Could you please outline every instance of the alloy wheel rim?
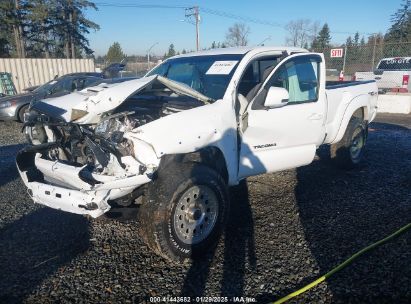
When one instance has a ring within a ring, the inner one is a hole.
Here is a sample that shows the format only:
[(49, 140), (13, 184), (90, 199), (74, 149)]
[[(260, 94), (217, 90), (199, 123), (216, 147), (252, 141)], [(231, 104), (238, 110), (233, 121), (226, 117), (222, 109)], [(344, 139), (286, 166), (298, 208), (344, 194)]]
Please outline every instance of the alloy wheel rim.
[(208, 237), (212, 231), (217, 220), (218, 212), (218, 201), (216, 193), (209, 187), (205, 185), (195, 185), (186, 190), (180, 198), (176, 206), (173, 218), (173, 222), (174, 230), (179, 240), (186, 244), (195, 244), (199, 243)]
[(360, 157), (365, 143), (364, 134), (362, 128), (359, 127), (354, 130), (351, 143), (350, 150), (351, 159), (354, 161), (358, 161)]

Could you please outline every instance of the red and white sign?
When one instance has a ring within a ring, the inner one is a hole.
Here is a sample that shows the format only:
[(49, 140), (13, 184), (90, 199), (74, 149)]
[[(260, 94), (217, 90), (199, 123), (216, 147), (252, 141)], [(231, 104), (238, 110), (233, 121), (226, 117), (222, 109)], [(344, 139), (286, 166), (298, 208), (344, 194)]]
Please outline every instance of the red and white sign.
[(330, 56), (332, 58), (342, 58), (344, 53), (344, 49), (343, 48), (340, 48), (336, 49), (331, 49)]

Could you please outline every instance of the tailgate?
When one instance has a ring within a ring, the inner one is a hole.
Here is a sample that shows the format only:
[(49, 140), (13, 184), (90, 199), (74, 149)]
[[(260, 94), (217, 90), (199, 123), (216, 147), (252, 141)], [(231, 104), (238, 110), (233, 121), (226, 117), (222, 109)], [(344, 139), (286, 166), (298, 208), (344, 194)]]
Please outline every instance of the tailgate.
[(382, 71), (381, 75), (375, 75), (375, 79), (377, 83), (378, 88), (383, 89), (402, 88), (403, 76), (404, 75), (408, 73), (405, 71)]

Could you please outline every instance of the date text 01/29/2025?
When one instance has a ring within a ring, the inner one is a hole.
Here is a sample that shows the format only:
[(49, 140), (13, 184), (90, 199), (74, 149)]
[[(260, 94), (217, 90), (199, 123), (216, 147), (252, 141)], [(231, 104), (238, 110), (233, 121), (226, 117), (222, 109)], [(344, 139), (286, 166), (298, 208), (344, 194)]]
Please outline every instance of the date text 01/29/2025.
[(177, 303), (190, 303), (194, 302), (201, 303), (256, 303), (256, 299), (252, 297), (218, 297), (220, 296), (214, 297), (201, 296), (197, 297), (189, 297), (179, 296), (177, 297), (150, 297), (149, 299), (150, 303), (168, 303), (172, 302)]

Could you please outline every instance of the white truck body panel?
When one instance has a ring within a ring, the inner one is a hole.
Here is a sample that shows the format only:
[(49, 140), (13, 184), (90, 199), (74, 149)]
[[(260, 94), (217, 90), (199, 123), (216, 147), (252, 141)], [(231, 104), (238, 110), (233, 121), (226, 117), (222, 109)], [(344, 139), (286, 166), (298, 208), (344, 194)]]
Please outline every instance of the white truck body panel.
[(326, 136), (324, 142), (326, 144), (331, 144), (339, 141), (343, 135), (350, 119), (355, 111), (360, 108), (365, 108), (364, 119), (370, 122), (375, 118), (377, 111), (377, 94), (374, 82), (358, 85), (354, 85), (347, 87), (343, 86), (339, 87), (338, 85), (331, 89), (326, 89), (326, 94), (328, 102), (327, 115), (326, 114), (327, 119), (325, 123)]
[[(45, 177), (45, 184), (29, 180), (25, 167), (17, 163), (20, 174), (24, 182), (31, 192), (34, 201), (55, 208), (96, 217), (109, 210), (108, 200), (126, 195), (143, 184), (150, 182), (164, 155), (186, 154), (208, 147), (215, 147), (223, 154), (228, 174), (228, 184), (232, 185), (249, 176), (282, 170), (309, 164), (314, 158), (317, 147), (324, 143), (335, 143), (341, 139), (353, 112), (363, 108), (365, 121), (372, 121), (376, 113), (377, 88), (375, 83), (360, 83), (326, 87), (324, 58), (322, 54), (309, 53), (305, 50), (296, 48), (285, 48), (263, 47), (250, 49), (238, 49), (237, 52), (245, 55), (239, 63), (227, 87), (223, 98), (212, 103), (194, 108), (160, 118), (124, 133), (124, 137), (133, 144), (134, 156), (123, 157), (125, 168), (121, 167), (112, 154), (108, 166), (101, 172), (93, 173), (91, 177), (99, 183), (92, 185), (83, 181), (79, 176), (83, 167), (74, 167), (59, 161), (50, 161), (36, 156), (34, 162), (36, 167)], [(257, 109), (252, 107), (257, 103), (257, 96), (250, 101), (245, 112), (238, 116), (235, 111), (237, 101), (237, 90), (245, 70), (254, 59), (268, 56), (284, 54), (288, 55), (274, 68), (261, 86), (258, 96), (271, 78), (289, 60), (315, 56), (320, 59), (317, 81), (317, 99), (311, 102), (288, 105), (276, 108)], [(77, 124), (98, 123), (102, 114), (115, 108), (132, 95), (142, 90), (156, 80), (158, 76), (152, 76), (113, 85), (102, 86), (71, 94), (49, 101), (50, 105), (63, 109), (66, 121), (70, 121), (72, 109), (87, 111), (86, 115), (76, 120)], [(192, 96), (200, 100), (207, 97), (189, 88), (172, 83), (175, 91)], [(224, 49), (183, 55), (182, 57), (205, 54), (230, 54), (230, 50)], [(148, 169), (143, 173), (136, 170), (140, 164)], [(87, 208), (97, 203), (97, 209)], [(75, 201), (68, 199), (74, 197)]]

